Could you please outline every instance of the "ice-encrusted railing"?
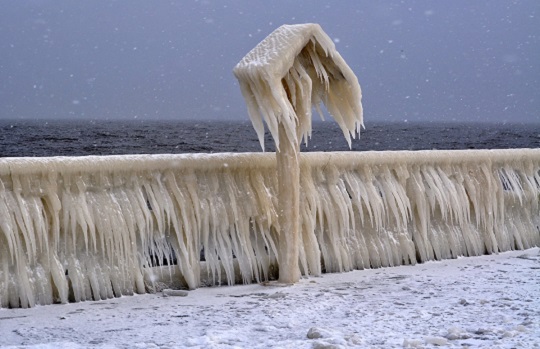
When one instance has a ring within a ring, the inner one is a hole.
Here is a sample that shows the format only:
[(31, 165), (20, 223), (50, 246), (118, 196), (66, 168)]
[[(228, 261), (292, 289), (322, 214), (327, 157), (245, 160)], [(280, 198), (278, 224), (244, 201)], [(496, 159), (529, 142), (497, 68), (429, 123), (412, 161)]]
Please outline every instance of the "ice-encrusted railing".
[[(154, 282), (173, 283), (180, 277), (190, 289), (200, 286), (202, 271), (210, 275), (210, 283), (219, 284), (223, 278), (230, 284), (240, 277), (243, 282), (267, 281), (280, 253), (275, 154), (247, 153), (243, 154), (157, 155), (33, 158), (0, 158), (0, 306), (11, 307), (105, 298), (155, 290)], [(346, 153), (309, 153), (301, 155), (299, 269), (305, 275), (396, 265), (540, 246), (540, 149), (517, 149), (511, 150), (420, 151)], [(200, 263), (202, 250), (206, 262)]]

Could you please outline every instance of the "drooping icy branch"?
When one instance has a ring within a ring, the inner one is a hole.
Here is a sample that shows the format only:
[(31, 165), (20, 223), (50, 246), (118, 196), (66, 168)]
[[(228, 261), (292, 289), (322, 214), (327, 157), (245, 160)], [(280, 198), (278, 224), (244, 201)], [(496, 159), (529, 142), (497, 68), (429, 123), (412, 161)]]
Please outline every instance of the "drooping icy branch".
[(278, 124), (283, 123), (289, 141), (295, 145), (311, 136), (311, 111), (314, 106), (321, 116), (320, 103), (324, 103), (327, 109), (340, 126), (349, 145), (362, 125), (361, 90), (356, 76), (337, 51), (333, 42), (318, 24), (282, 25), (262, 41), (241, 60), (234, 69), (234, 73), (238, 80), (248, 108), (249, 115), (264, 151), (264, 120), (279, 150)]

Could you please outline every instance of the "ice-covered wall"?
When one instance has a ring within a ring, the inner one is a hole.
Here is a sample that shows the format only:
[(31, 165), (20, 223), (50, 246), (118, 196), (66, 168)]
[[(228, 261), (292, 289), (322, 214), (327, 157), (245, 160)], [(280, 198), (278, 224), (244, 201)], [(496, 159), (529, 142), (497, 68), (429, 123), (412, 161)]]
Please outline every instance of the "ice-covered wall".
[[(201, 265), (217, 284), (224, 277), (230, 285), (240, 276), (245, 283), (266, 280), (277, 260), (279, 235), (274, 154), (247, 153), (243, 154), (157, 155), (0, 159), (0, 307), (25, 307), (41, 304), (107, 298), (155, 289), (151, 281), (182, 277), (191, 289), (200, 286)], [(519, 150), (311, 153), (301, 155), (300, 211), (301, 215), (300, 272), (309, 275), (372, 267), (389, 266), (526, 248), (540, 244), (540, 150)], [(207, 263), (200, 263), (202, 250)]]

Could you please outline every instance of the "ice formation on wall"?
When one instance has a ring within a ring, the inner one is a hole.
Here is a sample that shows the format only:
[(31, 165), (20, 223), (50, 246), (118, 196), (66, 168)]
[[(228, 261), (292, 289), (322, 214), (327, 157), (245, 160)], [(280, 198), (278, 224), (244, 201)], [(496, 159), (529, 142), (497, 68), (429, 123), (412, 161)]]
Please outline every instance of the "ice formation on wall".
[[(0, 158), (0, 307), (28, 307), (36, 304), (101, 299), (153, 290), (158, 282), (173, 282), (170, 277), (182, 277), (189, 288), (199, 287), (202, 265), (217, 285), (224, 275), (229, 284), (240, 278), (245, 282), (266, 280), (276, 262), (278, 239), (276, 164), (274, 154), (239, 154), (115, 156), (72, 158)], [(540, 245), (540, 150), (522, 150), (335, 153), (310, 153), (301, 155), (300, 225), (299, 258), (301, 272), (308, 275), (357, 269), (415, 263), (428, 260), (477, 255)], [(201, 250), (206, 262), (200, 263)]]
[(322, 101), (341, 128), (350, 146), (352, 137), (359, 131), (362, 124), (361, 90), (355, 75), (336, 50), (333, 42), (318, 24), (283, 25), (274, 31), (246, 55), (237, 65), (234, 70), (247, 105), (250, 117), (264, 151), (264, 120), (276, 144), (276, 148), (280, 150), (280, 138), (278, 134), (278, 124), (283, 124), (286, 135), (285, 139), (292, 144), (299, 144), (302, 138), (306, 141), (311, 135), (311, 121), (312, 107), (316, 108), (322, 117), (320, 106)]

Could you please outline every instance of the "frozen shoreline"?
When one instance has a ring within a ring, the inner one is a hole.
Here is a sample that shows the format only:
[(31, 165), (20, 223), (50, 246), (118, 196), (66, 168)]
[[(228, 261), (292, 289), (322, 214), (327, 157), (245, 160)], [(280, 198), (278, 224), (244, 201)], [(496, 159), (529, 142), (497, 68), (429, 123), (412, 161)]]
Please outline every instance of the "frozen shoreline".
[(161, 293), (61, 305), (38, 306), (31, 309), (0, 309), (0, 347), (5, 348), (310, 348), (329, 348), (352, 347), (357, 348), (432, 347), (437, 346), (463, 348), (540, 348), (540, 248), (533, 249), (405, 266), (330, 274), (308, 278), (293, 286), (264, 286), (256, 284), (241, 286), (202, 288), (189, 292), (188, 297), (164, 297)]

